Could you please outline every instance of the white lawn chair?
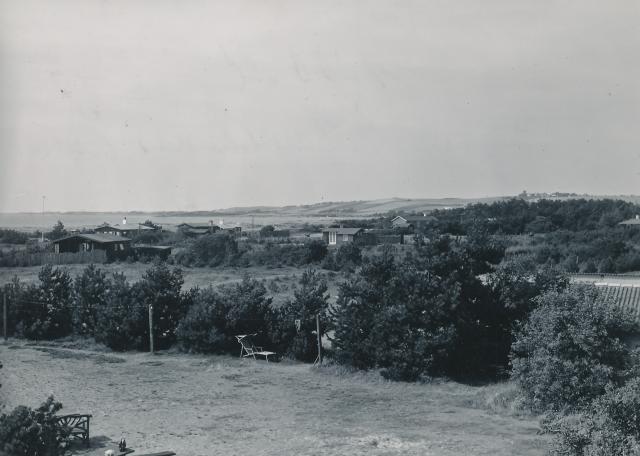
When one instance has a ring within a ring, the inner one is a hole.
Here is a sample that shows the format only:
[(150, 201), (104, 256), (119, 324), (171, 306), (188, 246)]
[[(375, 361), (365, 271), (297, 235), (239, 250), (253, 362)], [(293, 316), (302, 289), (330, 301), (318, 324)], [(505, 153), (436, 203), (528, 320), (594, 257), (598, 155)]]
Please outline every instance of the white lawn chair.
[(252, 357), (257, 360), (256, 355), (260, 356), (264, 356), (267, 362), (269, 361), (269, 356), (277, 354), (274, 352), (268, 351), (264, 351), (262, 347), (258, 347), (253, 344), (251, 337), (257, 334), (247, 334), (245, 335), (237, 335), (235, 336), (241, 346), (240, 357)]

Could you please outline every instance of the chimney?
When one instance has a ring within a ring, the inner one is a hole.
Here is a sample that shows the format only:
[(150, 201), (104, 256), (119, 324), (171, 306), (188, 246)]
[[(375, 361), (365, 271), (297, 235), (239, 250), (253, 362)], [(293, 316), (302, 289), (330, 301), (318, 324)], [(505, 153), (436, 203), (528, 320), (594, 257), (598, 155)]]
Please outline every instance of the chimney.
[(122, 224), (125, 225), (126, 225), (127, 221), (126, 217), (123, 217), (123, 219)]

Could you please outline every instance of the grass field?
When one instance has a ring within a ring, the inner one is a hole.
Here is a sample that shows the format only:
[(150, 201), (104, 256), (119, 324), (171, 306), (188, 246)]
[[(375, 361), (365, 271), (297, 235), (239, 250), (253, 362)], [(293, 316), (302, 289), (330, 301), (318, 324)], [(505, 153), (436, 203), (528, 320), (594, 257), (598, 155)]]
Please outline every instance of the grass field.
[(287, 362), (269, 363), (226, 356), (202, 356), (168, 353), (154, 356), (142, 353), (121, 354), (64, 348), (61, 344), (38, 346), (10, 340), (9, 345), (0, 346), (0, 357), (4, 364), (1, 392), (9, 408), (19, 404), (38, 405), (51, 392), (65, 405), (62, 413), (92, 413), (91, 450), (75, 447), (73, 454), (97, 456), (114, 447), (122, 435), (137, 453), (172, 450), (179, 456), (194, 455), (448, 455), (532, 456), (545, 454), (547, 438), (537, 434), (538, 426), (535, 418), (519, 418), (491, 405), (509, 385), (473, 387), (450, 382), (424, 385), (385, 382), (376, 374), (343, 373), (334, 367), (319, 368)]

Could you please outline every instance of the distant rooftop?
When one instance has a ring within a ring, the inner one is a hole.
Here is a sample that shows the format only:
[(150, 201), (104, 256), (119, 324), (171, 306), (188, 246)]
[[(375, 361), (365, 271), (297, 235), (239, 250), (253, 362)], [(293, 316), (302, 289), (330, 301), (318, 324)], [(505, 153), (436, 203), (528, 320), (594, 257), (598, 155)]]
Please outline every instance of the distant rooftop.
[(338, 234), (354, 235), (363, 230), (362, 228), (327, 228), (322, 230), (324, 231), (322, 232), (334, 232)]
[(619, 223), (621, 225), (640, 225), (640, 216), (638, 215), (637, 214), (634, 218), (630, 219), (624, 221)]
[(132, 240), (126, 237), (100, 233), (96, 233), (94, 234), (75, 234), (58, 239), (53, 241), (55, 243), (65, 240), (75, 238), (79, 238), (89, 240), (94, 242), (103, 243), (111, 243), (128, 242)]

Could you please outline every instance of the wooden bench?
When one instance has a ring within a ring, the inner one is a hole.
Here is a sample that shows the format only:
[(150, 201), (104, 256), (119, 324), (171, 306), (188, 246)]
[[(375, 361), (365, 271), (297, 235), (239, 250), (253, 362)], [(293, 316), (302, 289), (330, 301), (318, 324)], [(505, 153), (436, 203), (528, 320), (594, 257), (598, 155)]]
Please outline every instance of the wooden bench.
[(71, 414), (69, 415), (64, 415), (57, 417), (58, 424), (64, 427), (66, 431), (65, 433), (69, 439), (79, 439), (85, 442), (86, 446), (90, 446), (89, 436), (90, 424), (90, 419), (93, 415), (81, 414)]

